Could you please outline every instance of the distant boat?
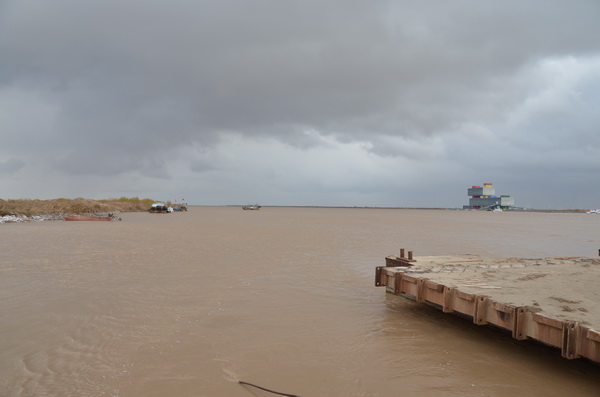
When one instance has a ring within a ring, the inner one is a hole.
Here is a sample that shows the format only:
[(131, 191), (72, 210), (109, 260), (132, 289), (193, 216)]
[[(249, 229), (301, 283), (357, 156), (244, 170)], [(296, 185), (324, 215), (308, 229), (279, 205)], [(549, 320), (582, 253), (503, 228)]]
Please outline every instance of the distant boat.
[(74, 216), (67, 216), (63, 218), (66, 221), (111, 221), (115, 218), (112, 216), (83, 216), (78, 215)]
[(592, 214), (600, 214), (600, 209), (592, 209), (588, 211), (585, 213)]
[(244, 210), (258, 210), (262, 207), (261, 206), (256, 204), (254, 205), (246, 205), (241, 208)]
[(173, 212), (173, 208), (163, 203), (153, 203), (148, 211), (151, 213), (169, 213)]

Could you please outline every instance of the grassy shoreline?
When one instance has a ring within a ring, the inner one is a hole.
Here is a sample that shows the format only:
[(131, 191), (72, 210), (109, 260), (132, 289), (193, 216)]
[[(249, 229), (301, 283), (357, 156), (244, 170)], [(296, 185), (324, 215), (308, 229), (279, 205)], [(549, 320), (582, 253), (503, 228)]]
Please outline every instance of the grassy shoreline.
[[(156, 200), (147, 198), (141, 199), (136, 197), (130, 198), (123, 197), (119, 198), (103, 199), (98, 200), (81, 198), (71, 199), (61, 198), (45, 200), (37, 199), (13, 199), (5, 200), (0, 198), (0, 216), (22, 216), (27, 217), (61, 215), (80, 215), (114, 213), (131, 212), (145, 212)], [(516, 212), (568, 213), (586, 213), (587, 209), (552, 209), (514, 208), (507, 211)], [(317, 208), (361, 208), (384, 209), (405, 209), (428, 210), (463, 210), (459, 208), (423, 208), (401, 207), (356, 207), (314, 206), (290, 206), (294, 207)], [(274, 207), (288, 207), (286, 206), (270, 206)]]
[(149, 199), (129, 198), (123, 197), (116, 199), (109, 199), (95, 200), (82, 198), (70, 199), (61, 198), (46, 200), (32, 199), (0, 200), (0, 216), (24, 216), (28, 217), (37, 216), (59, 214), (74, 214), (81, 215), (86, 214), (132, 212), (139, 212), (146, 211), (155, 200)]

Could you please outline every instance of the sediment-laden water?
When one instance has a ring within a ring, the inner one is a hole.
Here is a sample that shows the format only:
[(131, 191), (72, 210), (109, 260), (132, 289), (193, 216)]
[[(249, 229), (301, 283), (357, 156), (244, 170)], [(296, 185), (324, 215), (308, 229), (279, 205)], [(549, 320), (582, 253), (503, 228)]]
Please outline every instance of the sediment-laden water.
[(384, 257), (406, 247), (418, 255), (475, 254), (496, 257), (597, 256), (600, 245), (600, 216), (592, 214), (501, 213), (430, 210), (314, 208), (263, 208), (258, 211), (243, 211), (238, 207), (190, 207), (188, 212), (168, 214), (123, 213), (121, 222), (76, 222), (50, 221), (0, 225), (0, 396), (267, 396), (271, 394), (236, 383), (238, 379), (281, 392), (310, 396), (600, 396), (600, 367), (579, 360), (565, 361), (555, 349), (515, 340), (504, 334), (385, 293), (384, 289), (374, 287), (374, 268), (384, 264)]

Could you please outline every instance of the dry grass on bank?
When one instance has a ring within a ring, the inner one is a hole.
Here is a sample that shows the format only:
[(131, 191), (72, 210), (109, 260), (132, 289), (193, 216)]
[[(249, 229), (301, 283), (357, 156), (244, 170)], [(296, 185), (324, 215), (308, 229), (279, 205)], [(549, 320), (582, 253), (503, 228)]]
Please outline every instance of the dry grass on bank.
[(28, 217), (41, 215), (60, 214), (87, 214), (113, 212), (135, 212), (146, 211), (155, 200), (149, 199), (129, 198), (124, 197), (117, 199), (94, 200), (81, 198), (73, 199), (69, 199), (61, 198), (49, 200), (31, 200), (27, 199), (9, 200), (0, 199), (0, 216), (13, 215), (23, 215)]

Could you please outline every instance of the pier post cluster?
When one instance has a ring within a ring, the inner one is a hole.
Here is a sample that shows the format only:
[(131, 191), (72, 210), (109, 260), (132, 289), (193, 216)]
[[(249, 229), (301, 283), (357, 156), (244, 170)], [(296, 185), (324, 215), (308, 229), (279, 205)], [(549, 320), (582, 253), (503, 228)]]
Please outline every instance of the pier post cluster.
[(386, 257), (386, 266), (377, 266), (375, 273), (375, 286), (386, 287), (387, 292), (402, 296), (414, 301), (428, 304), (446, 313), (456, 313), (472, 318), (473, 323), (480, 325), (491, 325), (507, 331), (517, 340), (533, 339), (548, 345), (561, 349), (562, 356), (567, 359), (586, 358), (595, 362), (600, 362), (600, 332), (574, 321), (566, 321), (548, 317), (539, 313), (539, 307), (517, 306), (496, 301), (485, 295), (472, 294), (461, 291), (457, 288), (444, 285), (425, 278), (409, 275), (405, 271), (415, 264), (412, 251), (408, 251), (408, 258), (404, 254), (404, 249), (401, 249), (399, 257), (392, 256)]

